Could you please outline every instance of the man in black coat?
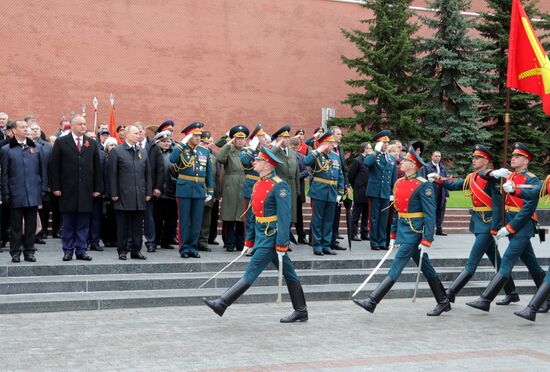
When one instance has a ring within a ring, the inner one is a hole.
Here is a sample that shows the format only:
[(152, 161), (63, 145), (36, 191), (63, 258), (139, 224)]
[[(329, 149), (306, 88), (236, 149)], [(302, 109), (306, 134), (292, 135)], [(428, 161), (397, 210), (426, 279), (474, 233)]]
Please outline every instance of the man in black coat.
[(86, 119), (78, 114), (71, 118), (71, 132), (64, 136), (59, 137), (55, 142), (51, 153), (48, 173), (49, 177), (50, 188), (55, 196), (59, 197), (59, 209), (62, 215), (63, 224), (62, 239), (64, 254), (63, 261), (70, 261), (76, 252), (76, 259), (89, 261), (93, 258), (86, 254), (89, 229), (94, 197), (99, 197), (103, 191), (103, 176), (101, 170), (98, 146), (97, 142), (86, 136)]
[[(9, 231), (10, 215), (10, 207), (6, 202), (0, 208), (0, 252), (2, 252), (2, 248), (6, 246), (7, 243), (10, 239)], [(13, 136), (13, 129), (14, 123), (8, 121), (5, 127), (5, 135), (4, 139), (0, 140), (0, 148), (8, 144)]]
[[(145, 134), (144, 124), (141, 122), (137, 122), (133, 124), (139, 129), (139, 134), (137, 146), (146, 150), (150, 166), (153, 191), (152, 196), (156, 198), (160, 197), (164, 179), (164, 163), (161, 150), (154, 140), (146, 137)], [(144, 229), (145, 245), (148, 252), (154, 252), (156, 249), (156, 244), (154, 212), (155, 203), (152, 200), (146, 203), (146, 208), (144, 214)]]
[[(144, 212), (146, 208), (146, 203), (150, 201), (152, 193), (152, 186), (151, 169), (146, 150), (137, 146), (140, 130), (134, 125), (128, 125), (124, 131), (124, 142), (111, 151), (108, 162), (109, 182), (109, 188), (117, 219), (117, 236), (119, 260), (126, 260), (128, 247), (131, 249), (131, 259), (146, 259), (141, 252), (143, 237), (143, 230)], [(131, 242), (130, 248), (127, 243)]]
[[(433, 184), (434, 188), (436, 201), (436, 235), (448, 235), (443, 232), (442, 227), (446, 205), (449, 195), (448, 189), (435, 183)], [(448, 176), (447, 170), (445, 166), (441, 163), (441, 152), (435, 150), (432, 154), (431, 160), (425, 167), (425, 174), (436, 173), (443, 178)]]
[[(368, 200), (366, 193), (369, 175), (369, 168), (364, 165), (364, 160), (369, 153), (372, 153), (372, 148), (370, 144), (366, 142), (361, 144), (361, 154), (354, 159), (350, 167), (348, 177), (349, 182), (353, 188), (353, 197), (352, 226), (352, 240), (355, 241), (368, 240), (368, 221), (369, 217)], [(361, 229), (360, 238), (357, 236), (358, 232), (359, 219), (361, 219)]]

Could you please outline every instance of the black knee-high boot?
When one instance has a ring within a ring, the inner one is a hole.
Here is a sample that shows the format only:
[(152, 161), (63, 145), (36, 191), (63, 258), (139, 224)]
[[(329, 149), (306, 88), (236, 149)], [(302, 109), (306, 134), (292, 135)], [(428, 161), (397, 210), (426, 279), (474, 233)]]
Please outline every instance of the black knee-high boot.
[(510, 277), (510, 278), (506, 283), (504, 286), (505, 296), (502, 300), (496, 302), (496, 305), (508, 305), (513, 302), (513, 303), (521, 301), (520, 300), (520, 298), (514, 283), (513, 279)]
[(531, 300), (527, 307), (523, 310), (514, 312), (514, 314), (523, 318), (534, 322), (536, 318), (536, 314), (540, 309), (544, 302), (548, 302), (548, 299), (550, 295), (550, 283), (544, 281), (541, 285), (536, 293)]
[(373, 313), (377, 305), (383, 298), (388, 292), (395, 283), (388, 275), (385, 278), (371, 294), (364, 300), (360, 300), (353, 298), (353, 302), (355, 303), (369, 312)]
[(428, 283), (433, 293), (437, 303), (436, 307), (432, 311), (427, 313), (427, 316), (437, 316), (441, 315), (441, 313), (450, 311), (451, 309), (450, 301), (445, 292), (445, 290), (439, 278), (435, 276), (435, 278), (428, 279)]
[(226, 309), (244, 293), (251, 286), (242, 278), (226, 291), (220, 298), (213, 300), (208, 300), (204, 297), (203, 300), (213, 311), (221, 317), (224, 313)]
[(490, 307), (490, 303), (493, 301), (505, 284), (508, 279), (501, 274), (497, 273), (483, 292), (479, 298), (471, 302), (466, 303), (466, 305), (485, 311), (489, 311)]
[(308, 315), (305, 297), (301, 284), (298, 280), (297, 282), (287, 282), (287, 286), (288, 290), (294, 310), (292, 314), (288, 316), (281, 318), (280, 321), (282, 323), (303, 322), (308, 320)]
[(446, 294), (450, 302), (454, 303), (455, 302), (455, 298), (456, 296), (459, 292), (468, 282), (472, 277), (474, 275), (464, 270), (463, 270), (447, 290)]

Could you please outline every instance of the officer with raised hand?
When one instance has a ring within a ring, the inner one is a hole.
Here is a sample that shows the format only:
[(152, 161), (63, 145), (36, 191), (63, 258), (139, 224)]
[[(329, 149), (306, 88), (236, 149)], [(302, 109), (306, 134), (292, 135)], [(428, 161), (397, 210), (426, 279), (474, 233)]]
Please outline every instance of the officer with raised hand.
[(187, 126), (182, 132), (186, 137), (180, 143), (176, 145), (170, 155), (169, 160), (175, 164), (175, 168), (178, 173), (178, 178), (176, 182), (176, 196), (178, 201), (179, 217), (179, 238), (180, 247), (179, 252), (182, 258), (200, 258), (198, 251), (198, 242), (202, 220), (204, 204), (212, 198), (213, 190), (212, 166), (208, 150), (199, 146), (202, 129), (204, 124), (200, 122), (194, 122)]

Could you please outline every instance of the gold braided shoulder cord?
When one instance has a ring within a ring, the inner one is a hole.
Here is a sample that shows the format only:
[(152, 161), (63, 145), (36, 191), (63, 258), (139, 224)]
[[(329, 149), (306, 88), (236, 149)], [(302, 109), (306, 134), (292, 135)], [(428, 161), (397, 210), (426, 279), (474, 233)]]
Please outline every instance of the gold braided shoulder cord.
[(470, 197), (471, 197), (472, 193), (472, 192), (470, 189), (470, 184), (472, 176), (472, 173), (469, 173), (464, 180), (462, 190), (465, 196)]
[(320, 157), (325, 156), (321, 153), (319, 153), (319, 157), (315, 157), (317, 165), (319, 169), (318, 170), (312, 169), (313, 173), (319, 173), (324, 171), (328, 171), (330, 167), (329, 160), (328, 158), (324, 166), (322, 165), (320, 161)]
[(192, 167), (195, 165), (195, 156), (193, 155), (191, 155), (191, 157), (189, 161), (186, 161), (183, 154), (183, 150), (182, 153), (180, 155), (180, 162), (182, 165), (183, 166), (175, 165), (175, 169), (178, 171), (184, 169)]

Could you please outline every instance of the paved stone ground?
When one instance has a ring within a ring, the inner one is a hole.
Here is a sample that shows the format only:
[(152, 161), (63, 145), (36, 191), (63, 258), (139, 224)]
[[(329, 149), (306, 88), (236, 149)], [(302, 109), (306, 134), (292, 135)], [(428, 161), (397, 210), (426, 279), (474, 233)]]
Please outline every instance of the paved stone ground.
[(490, 313), (479, 312), (464, 305), (467, 299), (461, 298), (451, 311), (438, 318), (429, 318), (424, 314), (434, 306), (434, 299), (419, 299), (415, 305), (408, 299), (382, 301), (375, 314), (369, 314), (349, 301), (309, 303), (310, 322), (297, 324), (280, 324), (277, 319), (290, 311), (290, 304), (234, 304), (221, 319), (205, 306), (195, 307), (160, 308), (35, 314), (20, 314), (0, 315), (0, 370), (5, 371), (34, 370), (47, 371), (84, 370), (179, 371), (183, 370), (276, 371), (393, 371), (397, 370), (410, 371), (442, 370), (449, 371), (550, 371), (550, 314), (540, 314), (536, 323), (527, 322), (513, 315), (513, 311), (523, 307), (529, 299), (524, 299), (520, 305), (493, 308)]
[[(30, 263), (22, 262), (16, 265), (43, 265), (58, 264), (69, 265), (80, 265), (114, 263), (135, 263), (141, 261), (135, 260), (120, 261), (115, 248), (107, 248), (102, 252), (87, 252), (93, 257), (93, 261), (87, 262), (73, 260), (69, 262), (62, 262), (61, 240), (48, 238), (46, 245), (37, 245), (37, 263)], [(429, 257), (440, 258), (467, 258), (474, 239), (473, 234), (456, 234), (447, 236), (436, 236), (433, 245), (428, 251)], [(368, 241), (353, 242), (352, 251), (337, 251), (338, 255), (321, 257), (313, 255), (312, 248), (305, 245), (291, 245), (294, 251), (289, 253), (293, 260), (306, 259), (325, 259), (323, 260), (354, 258), (382, 258), (386, 251), (372, 251)], [(213, 252), (200, 252), (201, 259), (185, 259), (189, 262), (227, 262), (237, 256), (238, 252), (232, 253), (226, 252), (221, 246), (210, 246)], [(143, 248), (142, 253), (148, 257), (146, 263), (155, 263), (182, 262), (177, 250), (159, 249), (153, 253), (148, 253)], [(540, 243), (537, 238), (532, 238), (532, 243), (537, 257), (550, 257), (550, 242)], [(0, 254), (0, 265), (13, 265), (8, 251), (4, 247), (4, 252)], [(502, 256), (506, 248), (507, 241), (502, 241), (499, 249)], [(347, 247), (347, 240), (340, 240), (341, 245)], [(220, 243), (222, 238), (218, 237)]]

